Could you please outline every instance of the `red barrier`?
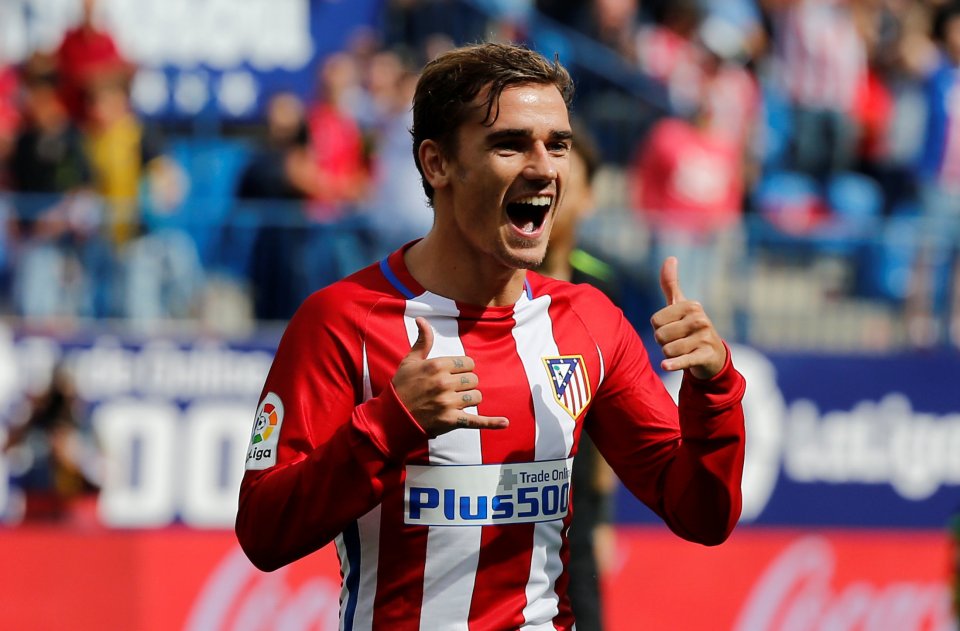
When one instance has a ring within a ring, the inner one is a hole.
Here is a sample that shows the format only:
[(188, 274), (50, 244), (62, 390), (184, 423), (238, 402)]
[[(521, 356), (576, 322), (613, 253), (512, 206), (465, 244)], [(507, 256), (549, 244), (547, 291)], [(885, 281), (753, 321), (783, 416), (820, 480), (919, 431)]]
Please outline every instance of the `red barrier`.
[[(945, 533), (921, 531), (832, 531), (820, 533), (742, 528), (725, 545), (710, 549), (683, 542), (659, 527), (631, 527), (618, 531), (618, 565), (606, 578), (607, 628), (613, 631), (868, 631), (955, 631), (949, 609), (950, 548)], [(338, 563), (332, 546), (277, 572), (265, 574), (254, 569), (240, 551), (231, 532), (176, 529), (127, 531), (28, 527), (0, 532), (2, 628), (28, 631), (45, 629), (169, 631), (212, 631), (293, 629), (336, 630), (339, 589)]]
[(619, 537), (618, 556), (623, 562), (605, 581), (609, 629), (617, 630), (674, 631), (680, 630), (713, 631), (956, 631), (950, 608), (950, 544), (944, 531), (909, 531), (833, 530), (824, 532), (747, 528), (737, 529), (729, 541), (717, 548), (706, 548), (682, 541), (660, 528), (627, 531)]

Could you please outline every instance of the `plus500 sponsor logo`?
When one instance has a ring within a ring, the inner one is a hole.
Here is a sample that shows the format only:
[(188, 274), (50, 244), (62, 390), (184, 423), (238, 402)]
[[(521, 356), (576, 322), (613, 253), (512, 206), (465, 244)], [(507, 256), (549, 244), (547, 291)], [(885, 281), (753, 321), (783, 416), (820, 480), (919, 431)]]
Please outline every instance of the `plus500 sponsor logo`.
[(562, 519), (568, 514), (570, 494), (570, 473), (572, 459), (539, 463), (524, 463), (500, 465), (442, 466), (408, 466), (405, 490), (405, 523), (410, 524), (443, 526), (466, 525), (487, 525), (511, 523), (532, 523)]

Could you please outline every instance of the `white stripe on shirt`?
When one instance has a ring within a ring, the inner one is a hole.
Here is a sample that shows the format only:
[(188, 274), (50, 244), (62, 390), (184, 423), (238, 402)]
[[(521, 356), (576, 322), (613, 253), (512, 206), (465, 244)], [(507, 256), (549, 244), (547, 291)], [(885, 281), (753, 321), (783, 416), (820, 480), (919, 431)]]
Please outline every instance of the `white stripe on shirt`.
[[(541, 296), (522, 305), (518, 303), (515, 315), (516, 325), (513, 331), (520, 357), (532, 392), (536, 423), (535, 460), (539, 461), (568, 458), (573, 444), (575, 422), (554, 396), (552, 383), (542, 361), (543, 356), (559, 355), (549, 315), (550, 296)], [(541, 522), (535, 525), (534, 541), (530, 572), (526, 589), (527, 604), (523, 611), (524, 628), (553, 627), (551, 622), (559, 613), (559, 597), (556, 591), (556, 582), (563, 570), (560, 560), (561, 531), (564, 521)]]
[[(467, 630), (473, 591), (479, 559), (482, 526), (446, 527), (431, 526), (428, 533), (424, 572), (423, 597), (420, 614), (420, 628), (426, 631), (442, 628)], [(416, 341), (418, 334), (415, 317), (425, 317), (434, 331), (434, 341), (428, 358), (466, 355), (459, 333), (458, 321), (459, 311), (454, 301), (427, 292), (407, 302), (404, 319), (410, 345)], [(429, 459), (431, 464), (483, 464), (479, 429), (456, 429), (429, 441)], [(470, 414), (477, 414), (476, 405), (463, 409)]]

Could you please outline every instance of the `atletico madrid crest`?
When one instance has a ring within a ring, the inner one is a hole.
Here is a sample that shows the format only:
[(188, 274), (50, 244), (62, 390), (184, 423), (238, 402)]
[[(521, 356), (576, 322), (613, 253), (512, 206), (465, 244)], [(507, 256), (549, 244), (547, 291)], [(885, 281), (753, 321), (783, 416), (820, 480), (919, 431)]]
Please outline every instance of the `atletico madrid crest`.
[(559, 404), (575, 419), (577, 418), (590, 401), (591, 395), (590, 386), (583, 357), (579, 355), (566, 355), (568, 356), (548, 357), (542, 358), (548, 374), (554, 395)]

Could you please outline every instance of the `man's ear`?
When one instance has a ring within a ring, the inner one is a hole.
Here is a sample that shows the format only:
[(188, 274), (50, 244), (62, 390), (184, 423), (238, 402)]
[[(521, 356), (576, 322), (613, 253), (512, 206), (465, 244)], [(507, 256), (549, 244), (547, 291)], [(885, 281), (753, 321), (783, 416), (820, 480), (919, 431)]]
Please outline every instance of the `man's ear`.
[(448, 184), (450, 177), (450, 165), (445, 158), (442, 150), (439, 144), (435, 140), (427, 139), (421, 142), (418, 152), (420, 162), (424, 177), (427, 181), (435, 190), (443, 188)]

